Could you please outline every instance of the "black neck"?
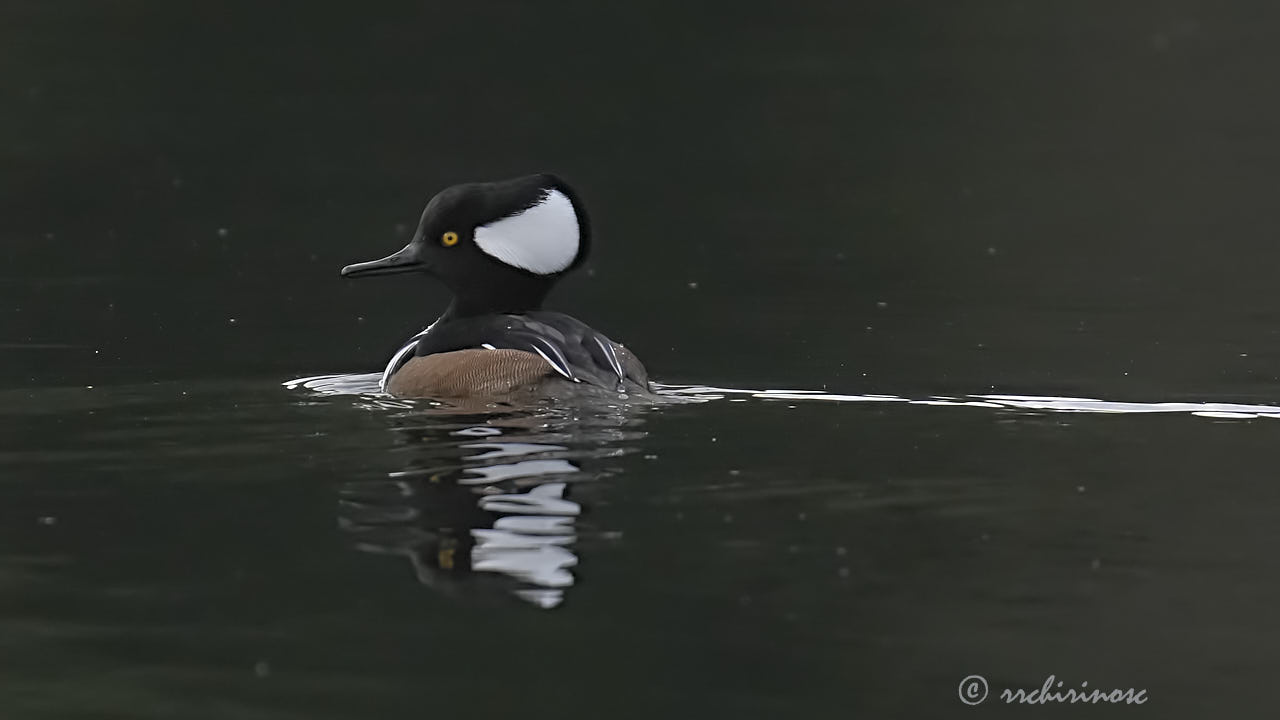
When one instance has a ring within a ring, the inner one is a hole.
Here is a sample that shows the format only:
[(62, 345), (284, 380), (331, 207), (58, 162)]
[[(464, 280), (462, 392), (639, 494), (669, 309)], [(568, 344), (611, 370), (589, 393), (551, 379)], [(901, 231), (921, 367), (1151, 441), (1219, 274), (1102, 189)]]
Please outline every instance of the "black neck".
[(441, 317), (443, 321), (494, 314), (519, 314), (540, 309), (550, 287), (533, 288), (535, 287), (515, 288), (508, 287), (500, 294), (480, 296), (455, 295), (447, 309)]

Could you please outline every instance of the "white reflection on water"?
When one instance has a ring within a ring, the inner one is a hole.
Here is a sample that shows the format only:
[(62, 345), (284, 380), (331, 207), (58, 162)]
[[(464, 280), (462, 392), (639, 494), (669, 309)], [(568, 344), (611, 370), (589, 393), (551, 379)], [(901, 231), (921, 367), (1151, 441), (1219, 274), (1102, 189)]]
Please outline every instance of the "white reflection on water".
[(474, 528), (470, 530), (474, 543), (470, 553), (472, 571), (501, 573), (531, 586), (517, 589), (515, 595), (544, 608), (555, 607), (563, 601), (563, 589), (574, 585), (574, 577), (568, 569), (577, 565), (578, 559), (571, 547), (577, 538), (573, 519), (581, 513), (580, 505), (562, 497), (567, 486), (564, 482), (540, 484), (524, 492), (483, 496), (478, 504), (482, 510), (503, 515), (496, 520), (492, 529)]
[[(518, 584), (511, 591), (519, 598), (546, 609), (558, 606), (575, 580), (571, 570), (579, 561), (571, 546), (578, 540), (575, 524), (582, 511), (579, 504), (565, 497), (569, 479), (581, 469), (564, 459), (543, 459), (474, 466), (436, 466), (389, 472), (385, 481), (354, 480), (343, 484), (340, 525), (358, 537), (357, 547), (363, 551), (407, 557), (422, 583), (437, 587), (462, 573), (488, 573), (508, 577)], [(461, 449), (491, 449), (482, 455), (463, 456), (469, 460), (518, 457), (566, 450), (563, 445), (511, 442), (462, 443)], [(449, 434), (467, 436), (493, 436), (498, 428), (470, 427)], [(485, 519), (476, 517), (458, 508), (470, 505), (486, 515)], [(442, 474), (450, 474), (451, 481), (443, 481)]]
[[(1130, 414), (1179, 413), (1209, 418), (1228, 419), (1280, 418), (1280, 406), (1272, 405), (1211, 402), (1120, 401), (1086, 398), (1028, 395), (982, 394), (951, 396), (929, 396), (917, 398), (882, 394), (843, 394), (806, 390), (759, 390), (689, 385), (667, 385), (654, 383), (657, 394), (694, 400), (711, 401), (736, 396), (767, 400), (801, 402), (894, 403), (913, 405), (971, 407), (1061, 413)], [(284, 384), (289, 389), (303, 389), (323, 395), (378, 395), (378, 374), (319, 376), (294, 380)], [(384, 396), (366, 399), (379, 407), (408, 407), (407, 403)]]

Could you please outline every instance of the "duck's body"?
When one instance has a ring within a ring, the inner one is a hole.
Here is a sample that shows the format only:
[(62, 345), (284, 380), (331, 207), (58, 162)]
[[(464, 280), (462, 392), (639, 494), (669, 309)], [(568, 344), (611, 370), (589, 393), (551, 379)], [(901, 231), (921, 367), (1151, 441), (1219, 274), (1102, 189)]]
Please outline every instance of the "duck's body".
[(384, 259), (343, 268), (344, 277), (423, 271), (435, 275), (454, 291), (454, 301), (437, 321), (410, 340), (392, 358), (382, 376), (382, 390), (399, 397), (466, 398), (540, 397), (579, 389), (610, 393), (649, 394), (646, 369), (630, 351), (570, 315), (541, 309), (542, 301), (556, 279), (582, 262), (589, 246), (589, 227), (584, 209), (568, 185), (551, 175), (536, 175), (503, 182), (452, 186), (434, 197), (428, 205), (413, 240), (401, 251)]

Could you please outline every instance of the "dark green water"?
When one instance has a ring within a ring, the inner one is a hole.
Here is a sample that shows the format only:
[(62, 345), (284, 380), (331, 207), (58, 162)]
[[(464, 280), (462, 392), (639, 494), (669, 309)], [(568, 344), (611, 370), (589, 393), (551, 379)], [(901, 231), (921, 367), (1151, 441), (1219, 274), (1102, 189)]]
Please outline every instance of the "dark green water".
[[(1263, 4), (754, 3), (719, 9), (667, 2), (602, 12), (598, 4), (218, 4), (9, 2), (0, 7), (0, 637), (0, 718), (839, 717), (1255, 717), (1269, 709), (1280, 641), (1276, 459), (1280, 394), (1275, 193), (1280, 158), (1275, 9)], [(635, 349), (662, 382), (830, 393), (701, 393), (706, 401), (652, 408), (578, 407), (468, 414), (365, 395), (359, 376), (286, 389), (300, 376), (371, 372), (444, 305), (442, 289), (406, 278), (345, 284), (337, 268), (398, 249), (429, 195), (448, 183), (554, 170), (578, 186), (596, 225), (595, 257), (552, 301)], [(1007, 707), (1001, 689), (1038, 689), (1051, 674), (1067, 687), (1146, 689), (1146, 705)], [(984, 675), (992, 694), (973, 709), (957, 693), (965, 676)]]

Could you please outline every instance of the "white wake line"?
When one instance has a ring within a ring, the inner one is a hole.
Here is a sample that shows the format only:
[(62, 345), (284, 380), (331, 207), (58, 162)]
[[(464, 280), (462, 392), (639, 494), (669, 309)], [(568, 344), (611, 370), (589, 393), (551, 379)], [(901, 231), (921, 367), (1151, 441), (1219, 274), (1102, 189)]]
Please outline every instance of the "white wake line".
[[(1123, 414), (1180, 413), (1209, 418), (1230, 419), (1280, 418), (1280, 406), (1254, 404), (1174, 402), (1132, 402), (1070, 397), (994, 394), (950, 396), (932, 396), (916, 399), (888, 394), (838, 394), (806, 390), (758, 390), (700, 386), (666, 385), (655, 383), (654, 387), (659, 394), (707, 401), (723, 399), (729, 396), (745, 396), (734, 401), (743, 402), (746, 397), (777, 401), (816, 401), (858, 403), (898, 403), (912, 405), (971, 407), (1065, 413)], [(367, 374), (327, 375), (295, 379), (282, 384), (289, 390), (303, 388), (322, 395), (347, 395), (378, 396), (376, 401), (381, 407), (412, 408), (412, 404), (383, 395), (378, 388), (379, 373)]]
[(663, 386), (660, 393), (719, 400), (728, 395), (742, 395), (765, 400), (816, 401), (863, 403), (902, 403), (913, 405), (978, 407), (1070, 413), (1131, 414), (1152, 413), (1184, 413), (1201, 417), (1231, 419), (1280, 418), (1280, 406), (1227, 403), (1160, 402), (1129, 402), (1084, 398), (1018, 395), (990, 395), (932, 396), (922, 399), (880, 394), (854, 395), (801, 390), (754, 390), (698, 386)]

